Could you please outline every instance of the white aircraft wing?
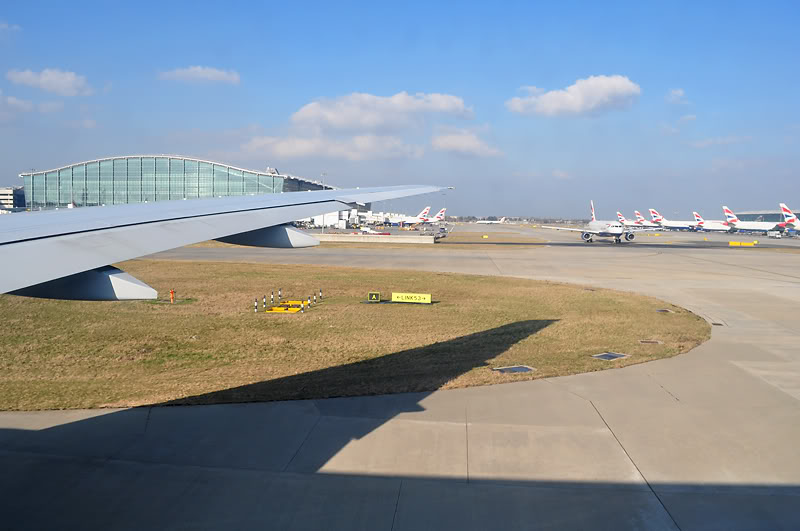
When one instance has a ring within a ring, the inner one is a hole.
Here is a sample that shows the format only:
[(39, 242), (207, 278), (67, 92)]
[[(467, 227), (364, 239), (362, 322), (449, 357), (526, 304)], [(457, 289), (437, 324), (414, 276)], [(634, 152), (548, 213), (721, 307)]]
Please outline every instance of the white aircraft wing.
[(561, 227), (551, 226), (544, 226), (544, 225), (540, 227), (550, 229), (557, 230), (574, 231), (584, 233), (584, 232), (594, 234), (598, 232), (599, 231), (594, 231), (590, 230), (574, 228)]
[[(295, 220), (347, 208), (353, 205), (435, 192), (444, 188), (422, 185), (316, 191), (171, 201), (22, 213), (0, 216), (0, 248), (4, 257), (0, 265), (0, 293), (15, 292), (19, 294), (58, 298), (99, 300), (129, 298), (155, 298), (155, 291), (131, 276), (107, 265), (202, 241), (213, 239), (265, 247), (304, 247), (318, 244), (317, 239), (283, 225)], [(128, 290), (119, 287), (127, 282)]]

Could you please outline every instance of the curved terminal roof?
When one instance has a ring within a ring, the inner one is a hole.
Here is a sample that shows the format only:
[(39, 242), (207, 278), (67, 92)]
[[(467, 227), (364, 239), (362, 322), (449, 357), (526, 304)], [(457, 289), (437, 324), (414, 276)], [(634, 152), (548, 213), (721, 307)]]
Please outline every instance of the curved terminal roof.
[(273, 168), (269, 168), (265, 171), (254, 170), (235, 166), (229, 164), (186, 156), (167, 154), (144, 154), (140, 155), (131, 155), (107, 157), (78, 162), (47, 170), (36, 170), (19, 174), (20, 178), (47, 173), (56, 172), (78, 166), (112, 160), (149, 158), (159, 158), (189, 161), (204, 163), (225, 167), (237, 171), (241, 171), (266, 176), (266, 175), (299, 181), (315, 185), (327, 189), (337, 189), (337, 187), (319, 181), (296, 176), (289, 174), (282, 174)]

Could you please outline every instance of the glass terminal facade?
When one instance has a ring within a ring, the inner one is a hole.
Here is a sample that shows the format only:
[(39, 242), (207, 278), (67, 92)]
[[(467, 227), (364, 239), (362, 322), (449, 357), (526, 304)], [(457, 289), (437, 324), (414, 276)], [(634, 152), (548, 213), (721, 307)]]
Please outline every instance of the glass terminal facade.
[(780, 223), (784, 221), (783, 216), (781, 211), (777, 210), (775, 211), (764, 211), (742, 212), (736, 212), (737, 217), (742, 221), (760, 221)]
[(79, 163), (47, 171), (19, 174), (23, 178), (26, 206), (30, 209), (91, 206), (229, 196), (265, 194), (299, 191), (329, 189), (334, 187), (288, 175), (282, 175), (273, 170), (266, 172), (253, 171), (214, 162), (176, 156), (159, 155), (155, 156), (130, 156), (102, 159)]

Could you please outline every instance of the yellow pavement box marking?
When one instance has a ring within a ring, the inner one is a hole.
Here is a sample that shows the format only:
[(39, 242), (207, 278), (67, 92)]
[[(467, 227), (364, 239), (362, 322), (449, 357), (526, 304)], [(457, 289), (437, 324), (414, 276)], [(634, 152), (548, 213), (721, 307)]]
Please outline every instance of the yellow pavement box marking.
[(425, 304), (432, 304), (431, 294), (403, 293), (392, 293), (392, 302), (416, 303)]
[(371, 302), (380, 302), (381, 300), (381, 296), (380, 292), (369, 292), (368, 295), (368, 301)]

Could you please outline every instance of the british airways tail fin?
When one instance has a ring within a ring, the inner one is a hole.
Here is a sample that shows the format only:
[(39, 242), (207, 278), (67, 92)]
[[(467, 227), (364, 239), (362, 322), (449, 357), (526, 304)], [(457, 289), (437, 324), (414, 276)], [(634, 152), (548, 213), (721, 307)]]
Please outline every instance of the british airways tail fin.
[(727, 223), (735, 223), (739, 222), (739, 220), (735, 214), (728, 207), (723, 205), (723, 211), (725, 215)]
[(596, 221), (595, 210), (593, 203), (593, 200), (590, 200), (591, 212), (591, 219), (592, 221)]
[(798, 219), (791, 209), (784, 203), (780, 203), (781, 210), (783, 215), (784, 223), (797, 223)]

